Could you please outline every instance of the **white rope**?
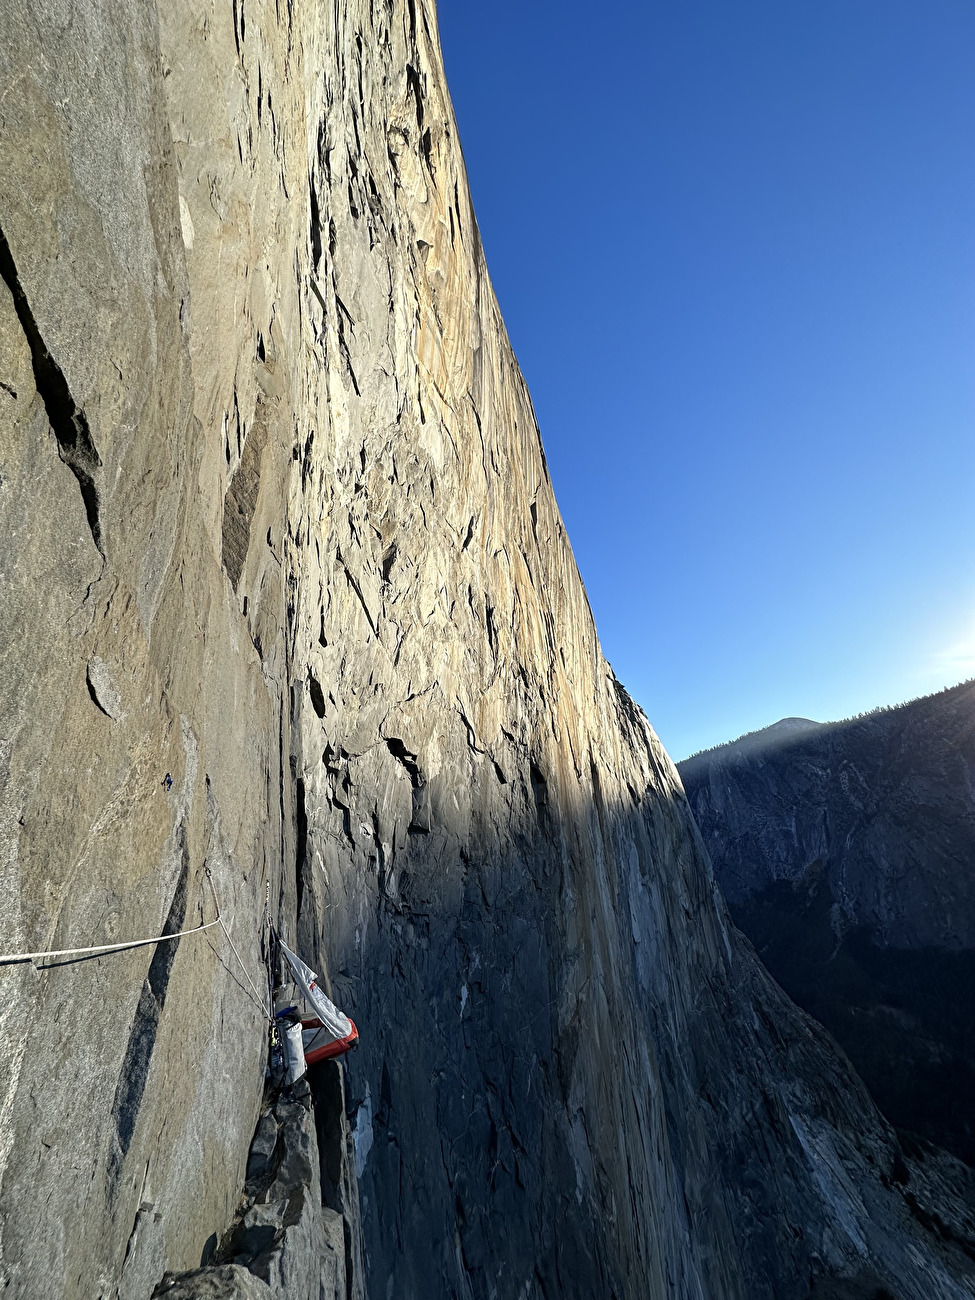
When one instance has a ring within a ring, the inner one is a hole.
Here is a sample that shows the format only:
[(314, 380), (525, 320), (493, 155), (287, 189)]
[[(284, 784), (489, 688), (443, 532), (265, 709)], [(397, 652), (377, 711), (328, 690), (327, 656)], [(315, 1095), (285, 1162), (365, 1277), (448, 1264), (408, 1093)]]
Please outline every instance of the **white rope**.
[(62, 950), (53, 950), (22, 954), (0, 954), (0, 965), (26, 962), (52, 958), (82, 955), (94, 955), (120, 951), (176, 939), (206, 930), (221, 922), (219, 918), (209, 923), (172, 934), (118, 944)]
[(206, 871), (217, 912), (216, 918), (211, 922), (175, 933), (121, 943), (63, 950), (52, 950), (40, 952), (0, 955), (0, 965), (37, 961), (60, 957), (103, 954), (125, 950), (172, 940), (203, 931), (222, 923), (219, 906), (209, 870)]
[(177, 939), (207, 930), (219, 924), (223, 930), (234, 954), (255, 997), (262, 1014), (273, 1024), (273, 1015), (253, 981), (227, 927), (222, 918), (218, 899), (209, 868), (204, 868), (214, 902), (216, 917), (210, 922), (171, 934), (115, 944), (93, 946), (70, 949), (0, 955), (0, 965), (31, 962), (56, 958), (100, 955), (132, 949)]
[[(220, 917), (218, 908), (218, 920), (249, 984), (263, 1015), (273, 1024), (274, 1018), (269, 1008), (264, 1002), (261, 994), (254, 983), (238, 951), (227, 926)], [(211, 879), (210, 883), (216, 903), (215, 891)]]

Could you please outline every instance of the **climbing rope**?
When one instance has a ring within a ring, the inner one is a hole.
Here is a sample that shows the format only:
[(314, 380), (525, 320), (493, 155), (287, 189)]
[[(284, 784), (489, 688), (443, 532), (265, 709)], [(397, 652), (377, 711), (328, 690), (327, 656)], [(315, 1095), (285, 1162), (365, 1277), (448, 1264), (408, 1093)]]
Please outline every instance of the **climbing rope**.
[[(266, 1002), (251, 976), (223, 919), (210, 868), (205, 866), (204, 871), (213, 900), (216, 916), (212, 921), (176, 932), (122, 943), (26, 953), (10, 953), (0, 955), (0, 966), (21, 963), (41, 961), (58, 958), (78, 958), (109, 954), (174, 940), (208, 930), (216, 925), (220, 925), (243, 972), (251, 991), (241, 986), (242, 990), (259, 1009), (263, 1018), (273, 1027), (273, 996)], [(269, 923), (266, 906), (262, 926)]]
[(63, 957), (104, 954), (131, 949), (176, 939), (206, 930), (219, 923), (219, 918), (212, 922), (176, 933), (117, 944), (61, 950), (51, 950), (39, 952), (18, 954), (0, 954), (0, 965), (20, 963)]
[(29, 953), (6, 954), (0, 955), (0, 965), (46, 960), (53, 958), (103, 954), (131, 949), (173, 940), (209, 929), (218, 924), (223, 925), (219, 906), (208, 867), (205, 870), (213, 896), (217, 915), (211, 922), (170, 934), (116, 944), (102, 945), (62, 950), (52, 950)]
[(60, 950), (51, 950), (28, 953), (10, 953), (0, 955), (0, 965), (5, 965), (61, 958), (102, 955), (170, 941), (205, 931), (219, 924), (223, 931), (253, 993), (263, 1016), (273, 1024), (273, 1016), (253, 981), (222, 917), (219, 902), (209, 867), (205, 867), (204, 871), (213, 899), (216, 917), (210, 922), (169, 934), (115, 944), (99, 945)]
[(256, 1002), (265, 1018), (272, 1024), (274, 1023), (273, 1011), (264, 1002), (261, 994), (251, 977), (235, 944), (228, 928), (222, 919), (215, 891), (208, 868), (206, 872), (217, 911), (217, 920), (221, 926), (233, 952), (255, 997)]

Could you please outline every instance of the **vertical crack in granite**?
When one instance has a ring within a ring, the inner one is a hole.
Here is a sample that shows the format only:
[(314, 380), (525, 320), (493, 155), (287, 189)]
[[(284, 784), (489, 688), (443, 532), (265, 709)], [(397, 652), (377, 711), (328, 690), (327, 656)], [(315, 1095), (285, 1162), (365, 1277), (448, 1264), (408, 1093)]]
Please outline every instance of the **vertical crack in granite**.
[(21, 283), (6, 236), (0, 226), (0, 274), (10, 290), (18, 317), (30, 348), (35, 383), (56, 439), (60, 458), (77, 478), (93, 542), (104, 557), (101, 528), (98, 484), (102, 462), (92, 438), (86, 415), (75, 402), (63, 373), (44, 341)]

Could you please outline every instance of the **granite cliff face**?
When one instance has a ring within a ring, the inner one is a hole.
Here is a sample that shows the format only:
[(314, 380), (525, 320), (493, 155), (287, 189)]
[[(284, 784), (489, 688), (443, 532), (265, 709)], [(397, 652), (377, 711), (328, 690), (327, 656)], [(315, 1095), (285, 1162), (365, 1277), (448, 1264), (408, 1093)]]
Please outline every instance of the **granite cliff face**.
[(797, 1002), (828, 1027), (841, 1043), (889, 1120), (975, 1163), (972, 1098), (975, 1094), (975, 1018), (970, 991), (975, 985), (975, 684), (968, 683), (901, 707), (825, 727), (793, 719), (680, 763), (680, 774), (734, 920), (752, 940), (774, 976)]
[(95, 960), (0, 968), (0, 1289), (22, 1297), (147, 1297), (165, 1269), (184, 1270), (209, 1257), (235, 1214), (260, 1107), (266, 1046), (261, 1009), (247, 981), (263, 985), (259, 932), (266, 902), (285, 935), (293, 937), (296, 909), (289, 627), (288, 505), (298, 430), (307, 427), (306, 317), (309, 147), (322, 113), (321, 54), (306, 63), (303, 42), (316, 34), (291, 12), (246, 22), (241, 8), (42, 3), (0, 5), (0, 380), (0, 648), (0, 864), (3, 952), (74, 948), (184, 929), (214, 917), (206, 868), (247, 968), (241, 970), (221, 929)]
[[(74, 947), (187, 928), (213, 916), (207, 869), (242, 960), (219, 926), (169, 944), (78, 962), (1, 968), (0, 1276), (10, 1297), (110, 1297), (294, 1294), (393, 1297), (931, 1297), (971, 1297), (973, 1228), (962, 1169), (943, 1157), (910, 1158), (825, 1035), (781, 994), (730, 925), (672, 764), (605, 662), (554, 500), (531, 407), (487, 278), (442, 70), (433, 5), (419, 0), (83, 6), (1, 3), (0, 469), (4, 952)], [(348, 1070), (316, 1081), (316, 1122), (264, 1115), (261, 924), (266, 906), (359, 1022), (363, 1045)]]

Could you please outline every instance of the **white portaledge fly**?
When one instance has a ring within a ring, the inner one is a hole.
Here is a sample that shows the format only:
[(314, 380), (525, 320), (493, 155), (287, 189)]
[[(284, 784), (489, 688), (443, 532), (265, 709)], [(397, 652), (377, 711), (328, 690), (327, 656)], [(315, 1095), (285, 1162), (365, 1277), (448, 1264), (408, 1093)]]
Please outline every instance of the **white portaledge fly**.
[(277, 1019), (286, 1055), (287, 1083), (292, 1084), (304, 1075), (308, 1065), (342, 1055), (358, 1045), (358, 1031), (353, 1021), (337, 1008), (319, 987), (317, 974), (278, 938), (277, 942), (291, 970), (294, 980), (304, 999), (315, 1014), (311, 1018), (299, 1018), (294, 1007), (278, 1013)]

